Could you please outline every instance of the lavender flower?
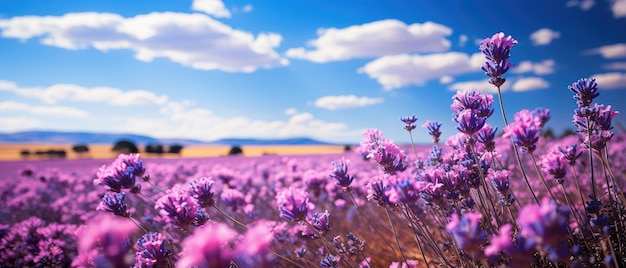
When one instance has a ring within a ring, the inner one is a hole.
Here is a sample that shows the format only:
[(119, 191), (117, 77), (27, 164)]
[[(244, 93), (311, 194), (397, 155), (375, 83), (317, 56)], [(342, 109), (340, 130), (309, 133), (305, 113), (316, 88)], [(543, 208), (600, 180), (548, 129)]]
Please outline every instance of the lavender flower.
[(125, 197), (125, 193), (106, 192), (103, 197), (101, 202), (97, 208), (97, 210), (101, 210), (110, 212), (117, 216), (126, 217), (130, 217), (130, 212), (127, 205), (124, 201)]
[(332, 255), (328, 254), (330, 255), (326, 255), (319, 263), (321, 267), (339, 268), (337, 267), (339, 267), (340, 259), (340, 258), (341, 257)]
[(382, 168), (385, 173), (393, 175), (397, 172), (405, 171), (407, 167), (406, 156), (404, 153), (393, 141), (382, 136), (382, 132), (375, 129), (370, 129), (364, 133), (365, 140), (361, 142), (360, 147), (362, 151), (367, 152), (366, 158), (375, 160)]
[(235, 189), (224, 189), (222, 192), (221, 197), (221, 201), (227, 206), (231, 207), (231, 211), (236, 211), (238, 207), (244, 205), (245, 203), (244, 194), (239, 191)]
[(387, 192), (391, 190), (391, 188), (389, 185), (389, 177), (388, 173), (383, 175), (371, 178), (366, 186), (368, 194), (367, 197), (368, 200), (376, 200), (379, 206), (393, 206), (393, 204), (390, 200)]
[(344, 188), (344, 190), (349, 191), (350, 189), (350, 185), (354, 179), (354, 176), (348, 174), (348, 167), (350, 163), (350, 161), (345, 159), (343, 159), (339, 162), (332, 162), (333, 168), (332, 173), (328, 175), (337, 181), (336, 184)]
[(545, 125), (550, 119), (550, 110), (546, 108), (537, 108), (532, 111), (532, 112), (539, 120), (540, 123), (539, 124), (540, 128), (543, 128)]
[(594, 79), (582, 78), (577, 81), (573, 83), (568, 88), (571, 92), (575, 94), (573, 98), (576, 99), (578, 107), (585, 107), (590, 105), (593, 101), (593, 99), (599, 96), (597, 85)]
[(314, 207), (309, 201), (309, 197), (308, 193), (298, 188), (290, 187), (279, 192), (276, 198), (277, 203), (281, 218), (283, 218), (287, 220), (296, 221), (296, 222), (305, 220), (309, 209), (313, 209)]
[(215, 203), (214, 191), (213, 193), (212, 187), (214, 183), (213, 179), (206, 177), (195, 178), (189, 185), (190, 189), (189, 189), (191, 196), (197, 200), (199, 206), (204, 208), (213, 206)]
[(489, 82), (499, 88), (506, 80), (502, 76), (514, 65), (507, 60), (510, 58), (510, 51), (514, 44), (517, 44), (517, 40), (513, 39), (510, 35), (505, 37), (504, 33), (500, 32), (495, 34), (491, 38), (487, 38), (481, 41), (479, 49), (485, 56), (487, 61), (486, 61), (481, 68), (490, 79)]
[(533, 153), (536, 148), (536, 144), (539, 138), (540, 124), (538, 118), (534, 117), (532, 113), (528, 110), (524, 109), (515, 114), (515, 121), (511, 123), (504, 128), (504, 137), (511, 137), (514, 143), (522, 148), (522, 151), (530, 154)]
[(540, 250), (543, 250), (549, 253), (549, 259), (556, 261), (562, 260), (569, 257), (569, 250), (567, 245), (568, 229), (568, 220), (569, 210), (559, 206), (552, 200), (546, 199), (542, 200), (541, 205), (534, 204), (529, 204), (523, 207), (519, 214), (517, 221), (521, 229), (520, 233), (521, 237), (525, 238), (528, 247), (534, 247)]
[(469, 136), (472, 136), (480, 130), (484, 126), (486, 121), (484, 118), (478, 117), (475, 113), (470, 110), (465, 110), (460, 112), (455, 119), (457, 125), (456, 129), (461, 132)]
[(460, 220), (457, 214), (453, 214), (449, 222), (446, 226), (447, 231), (452, 234), (459, 248), (467, 252), (475, 259), (479, 256), (482, 245), (487, 242), (487, 234), (481, 227), (480, 223), (482, 216), (481, 214), (474, 212), (465, 212)]
[(563, 154), (555, 150), (550, 150), (544, 157), (541, 161), (542, 170), (547, 173), (552, 175), (558, 183), (563, 184), (564, 182), (564, 178), (566, 174), (566, 168), (568, 161)]
[(77, 230), (76, 235), (78, 242), (78, 256), (72, 263), (72, 267), (78, 266), (99, 267), (126, 267), (130, 266), (129, 259), (132, 260), (132, 257), (129, 258), (130, 250), (130, 236), (137, 228), (131, 221), (114, 218), (108, 216), (90, 220), (86, 226), (82, 226)]
[(157, 200), (155, 205), (155, 209), (159, 210), (161, 216), (178, 228), (186, 230), (191, 225), (199, 219), (195, 218), (198, 216), (205, 217), (197, 211), (201, 209), (195, 201), (186, 190), (176, 185), (174, 188), (167, 190), (166, 194)]
[(492, 152), (495, 150), (495, 140), (494, 142), (496, 131), (497, 133), (498, 128), (492, 128), (490, 125), (486, 124), (476, 133), (476, 140), (480, 143), (482, 143), (485, 150), (485, 151)]
[(176, 267), (229, 267), (234, 256), (234, 252), (229, 246), (237, 236), (236, 232), (226, 225), (222, 223), (215, 223), (201, 228), (197, 228), (192, 235), (188, 236), (182, 243), (183, 250), (180, 258), (176, 264)]
[(568, 160), (568, 164), (572, 166), (574, 166), (577, 159), (582, 155), (582, 151), (578, 150), (577, 149), (577, 144), (572, 144), (563, 149), (559, 147), (558, 146), (558, 150), (563, 154), (564, 158)]
[(417, 127), (416, 126), (414, 123), (417, 121), (418, 118), (413, 114), (412, 116), (402, 117), (400, 117), (400, 120), (405, 123), (404, 129), (410, 132)]
[(307, 221), (314, 227), (315, 231), (310, 229), (307, 225), (303, 225), (302, 231), (302, 235), (306, 237), (313, 238), (319, 238), (319, 234), (324, 235), (330, 231), (329, 214), (328, 210), (326, 210), (322, 213), (314, 212), (307, 217)]
[(149, 232), (138, 239), (138, 240), (135, 246), (136, 253), (135, 254), (135, 267), (162, 267), (167, 266), (169, 260), (168, 259), (172, 252), (166, 244), (167, 242), (163, 236), (163, 235), (159, 233)]
[(94, 185), (105, 185), (109, 187), (112, 192), (119, 192), (123, 189), (130, 189), (135, 187), (135, 183), (136, 177), (140, 177), (144, 175), (145, 171), (142, 161), (140, 158), (139, 154), (120, 154), (110, 166), (103, 165), (98, 171), (96, 175), (96, 179), (94, 181)]
[(441, 133), (440, 129), (442, 125), (442, 124), (436, 121), (430, 122), (432, 121), (427, 121), (421, 126), (427, 128), (429, 132), (428, 132), (431, 136), (434, 143), (437, 144), (439, 143), (439, 140), (442, 133)]

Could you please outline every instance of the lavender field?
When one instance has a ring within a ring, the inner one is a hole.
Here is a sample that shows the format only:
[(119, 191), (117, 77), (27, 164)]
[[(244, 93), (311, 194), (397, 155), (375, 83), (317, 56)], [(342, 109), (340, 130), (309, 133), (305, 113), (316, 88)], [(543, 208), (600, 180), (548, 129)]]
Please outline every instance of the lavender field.
[[(569, 86), (573, 97), (570, 101), (578, 105), (571, 118), (577, 133), (557, 139), (543, 134), (550, 123), (550, 110), (531, 106), (512, 115), (504, 114), (505, 100), (470, 89), (458, 91), (450, 105), (452, 118), (451, 122), (430, 122), (415, 115), (399, 117), (398, 127), (407, 130), (407, 136), (419, 131), (430, 133), (433, 143), (426, 145), (399, 145), (375, 128), (367, 130), (359, 147), (352, 152), (323, 155), (201, 158), (195, 159), (143, 159), (137, 154), (123, 154), (113, 160), (33, 161), (0, 162), (0, 196), (3, 205), (0, 209), (0, 267), (623, 267), (626, 262), (626, 243), (624, 175), (626, 171), (626, 134), (613, 131), (612, 121), (619, 113), (607, 105), (594, 103), (599, 85), (592, 79), (582, 78)], [(497, 90), (507, 81), (504, 76), (512, 65), (507, 61), (516, 41), (512, 37), (498, 33), (481, 41), (480, 50), (486, 55), (483, 70)], [(440, 133), (441, 124), (455, 124), (458, 133)], [(490, 116), (503, 116), (505, 125), (493, 126), (488, 123)]]

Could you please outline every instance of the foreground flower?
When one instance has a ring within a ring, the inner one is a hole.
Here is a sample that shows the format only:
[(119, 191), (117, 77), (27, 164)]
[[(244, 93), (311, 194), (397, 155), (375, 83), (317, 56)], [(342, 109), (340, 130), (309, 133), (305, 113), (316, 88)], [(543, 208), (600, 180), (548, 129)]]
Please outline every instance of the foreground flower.
[(214, 193), (212, 188), (214, 184), (213, 179), (206, 177), (197, 178), (190, 182), (189, 187), (189, 191), (192, 197), (196, 199), (200, 207), (210, 207), (215, 204), (215, 200)]
[(163, 267), (167, 266), (169, 257), (172, 253), (166, 244), (167, 241), (164, 238), (162, 234), (158, 233), (150, 232), (139, 238), (135, 246), (136, 253), (135, 254), (135, 267)]
[(599, 96), (597, 85), (595, 79), (582, 78), (577, 81), (571, 84), (568, 88), (574, 95), (573, 97), (577, 102), (578, 107), (582, 107), (589, 106), (593, 101), (593, 99)]
[(140, 177), (144, 175), (145, 171), (142, 161), (139, 154), (120, 154), (109, 167), (105, 165), (100, 168), (97, 173), (94, 182), (95, 185), (107, 185), (112, 192), (119, 192), (123, 189), (132, 189), (137, 186), (135, 184), (136, 177)]
[(495, 33), (491, 38), (487, 38), (481, 41), (479, 49), (485, 56), (487, 61), (483, 65), (481, 68), (490, 79), (489, 82), (499, 88), (506, 80), (502, 77), (513, 65), (508, 61), (510, 57), (510, 51), (514, 44), (517, 44), (517, 40), (513, 39), (510, 35), (506, 37), (503, 32)]
[(487, 236), (486, 232), (482, 230), (480, 222), (482, 217), (481, 214), (474, 212), (468, 212), (463, 214), (462, 218), (460, 220), (457, 214), (453, 214), (451, 220), (446, 226), (446, 230), (451, 233), (460, 249), (461, 249), (470, 255), (476, 260), (480, 256), (482, 245), (487, 242)]
[(200, 225), (206, 222), (206, 213), (201, 209), (185, 188), (183, 189), (177, 185), (174, 188), (167, 190), (166, 194), (157, 200), (155, 205), (155, 209), (159, 210), (162, 217), (175, 226), (181, 229), (186, 229), (193, 224), (196, 225)]
[(229, 267), (234, 256), (234, 252), (230, 247), (230, 243), (236, 238), (237, 233), (225, 224), (219, 223), (215, 223), (201, 228), (197, 228), (192, 235), (186, 238), (182, 243), (182, 252), (181, 257), (175, 267)]
[(125, 193), (106, 192), (103, 197), (101, 202), (97, 208), (97, 210), (101, 210), (110, 212), (117, 216), (126, 217), (130, 217), (130, 211), (129, 211), (126, 203), (124, 202), (125, 198)]
[(385, 173), (393, 175), (397, 172), (401, 172), (407, 169), (406, 156), (402, 150), (391, 140), (382, 136), (382, 132), (376, 129), (369, 129), (364, 134), (365, 139), (360, 144), (360, 150), (365, 153), (366, 159), (374, 159), (381, 167)]
[(521, 147), (522, 151), (530, 154), (533, 153), (536, 148), (536, 143), (538, 142), (540, 129), (540, 123), (539, 119), (534, 116), (529, 110), (524, 109), (515, 114), (515, 121), (511, 123), (504, 128), (504, 137), (511, 137), (513, 141), (516, 145)]
[(350, 164), (350, 160), (343, 159), (339, 162), (332, 162), (333, 168), (332, 172), (328, 175), (335, 180), (337, 185), (343, 187), (347, 192), (350, 188), (350, 185), (354, 179), (354, 176), (348, 174), (348, 165)]
[(111, 216), (105, 216), (90, 221), (84, 226), (80, 227), (76, 233), (76, 237), (78, 241), (78, 257), (73, 261), (72, 266), (87, 267), (128, 267), (133, 263), (128, 263), (133, 257), (129, 257), (131, 245), (130, 242), (130, 235), (138, 228), (132, 222), (124, 219), (115, 218)]

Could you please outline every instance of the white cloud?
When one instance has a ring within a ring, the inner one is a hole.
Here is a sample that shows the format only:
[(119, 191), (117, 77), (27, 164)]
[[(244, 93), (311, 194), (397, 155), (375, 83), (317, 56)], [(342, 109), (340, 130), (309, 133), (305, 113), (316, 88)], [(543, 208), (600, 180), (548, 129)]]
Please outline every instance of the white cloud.
[(626, 17), (626, 0), (614, 0), (611, 6), (611, 9), (613, 13), (614, 18), (621, 18)]
[(515, 81), (511, 87), (512, 90), (518, 92), (535, 90), (548, 88), (549, 87), (549, 83), (542, 78), (538, 77), (528, 77), (524, 78), (521, 78)]
[(451, 29), (443, 25), (432, 22), (426, 22), (422, 24), (415, 23), (408, 25), (401, 21), (393, 19), (387, 19), (339, 29), (335, 28), (323, 29), (318, 30), (318, 38), (309, 42), (308, 45), (314, 47), (311, 51), (303, 47), (289, 49), (285, 54), (289, 57), (308, 60), (320, 63), (358, 58), (367, 58), (413, 52), (439, 52), (448, 50), (451, 44), (445, 37), (453, 33)]
[(608, 45), (596, 48), (586, 51), (586, 54), (600, 54), (603, 58), (607, 59), (626, 58), (626, 43), (617, 43), (619, 44)]
[(224, 4), (221, 0), (193, 0), (192, 7), (193, 10), (200, 11), (213, 16), (220, 18), (230, 18), (231, 14)]
[(366, 73), (370, 78), (374, 78), (383, 86), (386, 91), (411, 85), (423, 85), (426, 81), (439, 78), (443, 76), (447, 76), (480, 71), (480, 67), (485, 61), (483, 53), (476, 53), (471, 56), (460, 52), (448, 52), (444, 53), (423, 55), (411, 55), (405, 54), (382, 57), (368, 63), (359, 69), (359, 73)]
[[(468, 81), (458, 82), (450, 85), (447, 89), (455, 91), (470, 89), (468, 90), (477, 90), (483, 93), (489, 94), (493, 94), (498, 92), (496, 87), (488, 82), (490, 79), (482, 79), (484, 80)], [(501, 91), (506, 91), (509, 87), (509, 83), (505, 83), (505, 84), (501, 86)]]
[(382, 98), (374, 98), (363, 96), (359, 97), (354, 95), (338, 95), (336, 96), (326, 96), (319, 98), (315, 101), (315, 106), (326, 109), (331, 110), (348, 109), (358, 107), (362, 107), (379, 104), (385, 100)]
[(550, 44), (553, 40), (559, 38), (560, 36), (560, 32), (556, 31), (547, 28), (543, 28), (534, 32), (530, 35), (530, 39), (532, 40), (533, 45), (537, 46), (546, 45)]
[(297, 109), (295, 108), (289, 108), (287, 109), (283, 112), (287, 115), (293, 115), (297, 113)]
[(454, 77), (447, 75), (445, 75), (440, 77), (439, 82), (442, 84), (448, 84), (454, 81)]
[(124, 91), (116, 88), (108, 87), (100, 87), (86, 88), (81, 86), (70, 84), (57, 84), (47, 87), (20, 87), (12, 81), (0, 80), (0, 91), (10, 91), (18, 95), (38, 99), (49, 104), (54, 104), (60, 101), (72, 101), (95, 102), (99, 102), (117, 106), (159, 105), (164, 104), (169, 98), (165, 95), (158, 95), (152, 92), (144, 90), (134, 90)]
[(0, 111), (11, 112), (13, 111), (30, 113), (35, 115), (50, 116), (72, 117), (79, 118), (85, 118), (91, 116), (88, 112), (83, 110), (71, 107), (61, 106), (45, 106), (31, 105), (23, 103), (12, 101), (5, 101), (0, 103)]
[(31, 130), (43, 126), (43, 122), (29, 117), (10, 117), (0, 116), (0, 132), (15, 132), (27, 130)]
[(270, 138), (305, 137), (311, 137), (328, 141), (351, 141), (358, 140), (362, 137), (363, 129), (350, 129), (345, 123), (335, 122), (330, 122), (315, 118), (314, 114), (298, 112), (293, 109), (286, 109), (291, 114), (283, 120), (257, 120), (245, 117), (225, 117), (218, 115), (207, 109), (191, 106), (180, 109), (162, 109), (159, 115), (126, 117), (124, 123), (117, 125), (110, 131), (121, 131), (132, 129), (139, 131), (143, 134), (147, 134), (161, 138), (191, 138), (205, 140), (214, 140), (222, 138), (241, 137)]
[(595, 4), (595, 0), (571, 0), (566, 3), (567, 8), (568, 7), (577, 7), (584, 11), (586, 11), (592, 8)]
[(280, 45), (283, 36), (273, 33), (261, 33), (256, 36), (248, 32), (237, 30), (204, 14), (196, 13), (192, 14), (168, 12), (161, 13), (157, 12), (126, 18), (116, 14), (106, 13), (86, 12), (84, 13), (69, 13), (62, 16), (25, 16), (0, 19), (0, 29), (4, 37), (25, 40), (38, 37), (42, 44), (73, 50), (92, 47), (101, 51), (127, 49), (135, 52), (135, 58), (142, 61), (149, 62), (156, 58), (165, 58), (182, 65), (201, 70), (220, 70), (230, 72), (253, 72), (260, 68), (270, 68), (288, 65), (288, 60), (280, 56), (274, 49)]
[(591, 78), (596, 79), (599, 88), (604, 89), (626, 89), (626, 73), (618, 72), (609, 72), (611, 73), (596, 74), (591, 76)]
[(603, 68), (610, 70), (626, 70), (626, 62), (612, 62), (614, 63), (610, 63), (603, 65)]
[(543, 75), (555, 73), (554, 72), (555, 61), (551, 59), (548, 59), (541, 62), (534, 63), (530, 61), (523, 61), (510, 70), (514, 73), (523, 73), (532, 72), (537, 75)]
[(251, 12), (253, 10), (253, 6), (249, 4), (245, 5), (244, 5), (241, 10), (244, 12)]

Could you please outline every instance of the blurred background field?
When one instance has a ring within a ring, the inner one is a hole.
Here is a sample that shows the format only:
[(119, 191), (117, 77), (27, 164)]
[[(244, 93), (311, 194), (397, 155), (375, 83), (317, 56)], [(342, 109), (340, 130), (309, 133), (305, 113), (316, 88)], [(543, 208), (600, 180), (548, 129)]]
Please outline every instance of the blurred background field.
[[(89, 151), (81, 153), (75, 152), (72, 144), (18, 143), (0, 143), (0, 161), (17, 160), (61, 158), (68, 159), (104, 159), (115, 158), (120, 153), (112, 150), (113, 144), (91, 144), (87, 145)], [(344, 152), (346, 146), (340, 145), (242, 145), (241, 148), (244, 156), (279, 155), (327, 154), (338, 153)], [(171, 153), (146, 153), (143, 145), (138, 148), (143, 158), (180, 158), (211, 157), (228, 156), (232, 146), (226, 145), (204, 145), (192, 145), (184, 146), (179, 154)], [(49, 154), (50, 151), (55, 152), (65, 152), (65, 157), (61, 157), (57, 154)]]

